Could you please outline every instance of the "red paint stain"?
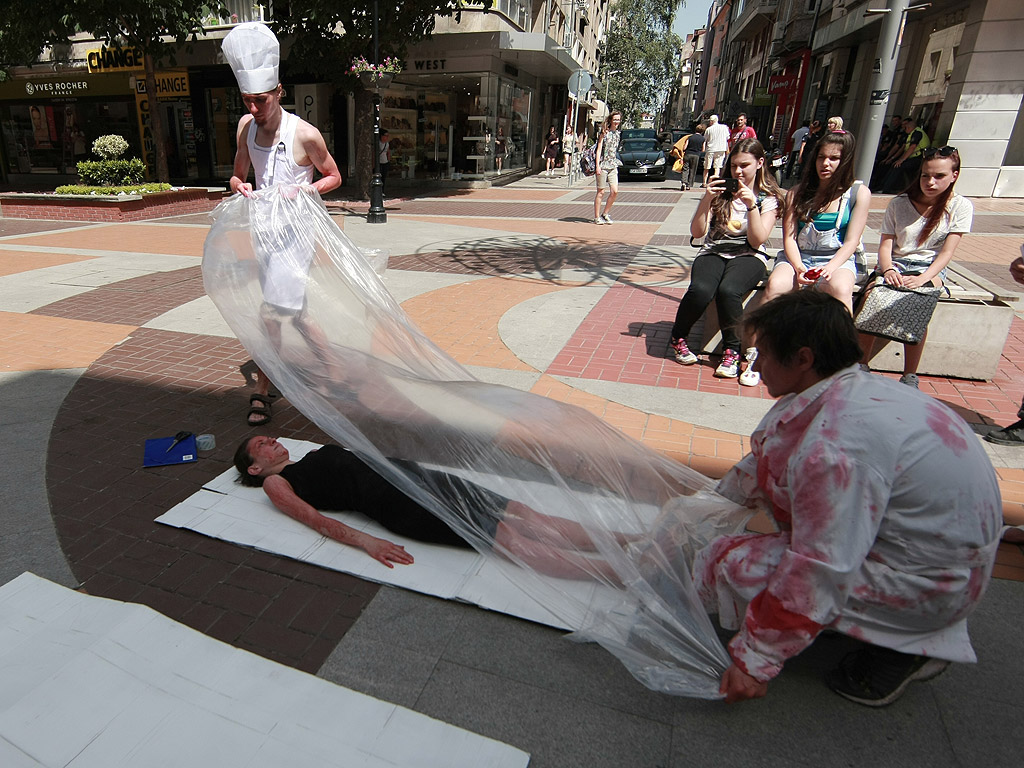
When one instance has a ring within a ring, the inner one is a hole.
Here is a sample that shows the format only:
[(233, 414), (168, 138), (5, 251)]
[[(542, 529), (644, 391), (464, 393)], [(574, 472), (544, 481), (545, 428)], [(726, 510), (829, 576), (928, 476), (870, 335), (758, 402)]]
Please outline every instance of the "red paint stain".
[(968, 449), (968, 443), (961, 427), (954, 419), (958, 418), (941, 406), (935, 403), (928, 403), (928, 409), (927, 424), (940, 438), (945, 445), (958, 456), (964, 454)]

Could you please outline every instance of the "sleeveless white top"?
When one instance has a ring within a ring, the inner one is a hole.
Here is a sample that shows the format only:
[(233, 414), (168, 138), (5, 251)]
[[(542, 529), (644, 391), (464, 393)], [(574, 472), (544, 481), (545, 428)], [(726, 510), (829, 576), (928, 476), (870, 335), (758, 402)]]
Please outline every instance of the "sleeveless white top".
[(281, 184), (298, 185), (311, 183), (315, 169), (313, 164), (306, 166), (299, 165), (295, 160), (293, 151), (295, 135), (300, 119), (297, 115), (283, 110), (278, 141), (273, 147), (264, 147), (256, 144), (256, 128), (255, 121), (250, 121), (250, 129), (247, 133), (246, 139), (251, 163), (254, 169), (257, 189), (262, 189), (276, 183)]

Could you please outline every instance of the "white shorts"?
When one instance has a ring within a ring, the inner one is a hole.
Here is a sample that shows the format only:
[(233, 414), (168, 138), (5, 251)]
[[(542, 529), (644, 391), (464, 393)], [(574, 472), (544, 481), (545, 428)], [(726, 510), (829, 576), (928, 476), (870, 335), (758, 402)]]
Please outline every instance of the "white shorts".
[(715, 175), (719, 175), (727, 152), (723, 151), (707, 151), (705, 154), (705, 160), (704, 164), (705, 170), (711, 169), (713, 168)]
[(609, 170), (598, 170), (596, 178), (597, 178), (597, 187), (600, 189), (611, 185), (613, 186), (617, 186), (618, 180), (618, 166)]

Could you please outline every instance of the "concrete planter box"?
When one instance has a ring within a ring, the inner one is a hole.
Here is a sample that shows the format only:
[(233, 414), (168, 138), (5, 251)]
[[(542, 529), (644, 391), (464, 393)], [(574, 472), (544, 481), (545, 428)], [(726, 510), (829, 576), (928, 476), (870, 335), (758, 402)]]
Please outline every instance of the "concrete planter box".
[(51, 193), (0, 193), (0, 217), (53, 220), (115, 222), (117, 221), (135, 221), (210, 211), (227, 195), (226, 190), (219, 188), (195, 187), (156, 193), (106, 196), (92, 195), (59, 195)]

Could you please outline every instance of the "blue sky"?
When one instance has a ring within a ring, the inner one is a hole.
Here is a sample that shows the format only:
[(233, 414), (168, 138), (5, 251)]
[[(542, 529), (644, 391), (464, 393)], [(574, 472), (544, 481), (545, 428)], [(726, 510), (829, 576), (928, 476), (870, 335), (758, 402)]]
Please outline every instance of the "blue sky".
[(685, 5), (681, 4), (677, 11), (673, 29), (678, 36), (685, 41), (686, 35), (692, 33), (695, 29), (703, 27), (706, 23), (708, 13), (712, 0), (686, 0)]

